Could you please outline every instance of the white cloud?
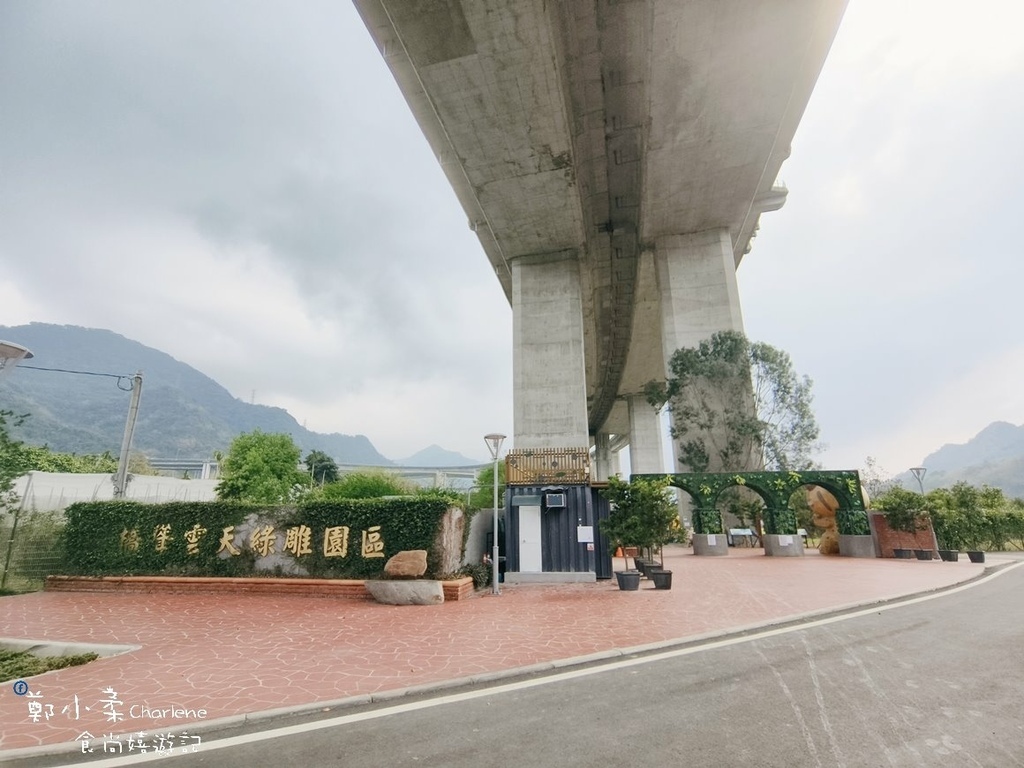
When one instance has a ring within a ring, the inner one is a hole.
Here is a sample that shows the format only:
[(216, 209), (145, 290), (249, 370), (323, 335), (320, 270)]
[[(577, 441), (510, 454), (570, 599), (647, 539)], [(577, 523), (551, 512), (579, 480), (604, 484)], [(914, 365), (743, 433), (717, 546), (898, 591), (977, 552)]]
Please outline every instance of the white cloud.
[[(366, 434), (386, 456), (404, 456), (435, 442), (471, 456), (481, 455), (481, 435), (495, 429), (511, 433), (511, 314), (506, 300), (447, 183), (363, 25), (349, 3), (212, 2), (197, 4), (92, 0), (71, 4), (42, 1), (4, 6), (0, 34), (0, 99), (14, 119), (0, 121), (0, 324), (45, 321), (107, 328), (165, 351), (214, 377), (237, 396), (287, 408), (314, 430)], [(762, 218), (759, 236), (739, 272), (748, 334), (790, 351), (799, 370), (812, 376), (829, 456), (845, 466), (872, 454), (895, 469), (914, 463), (946, 441), (965, 439), (994, 419), (1024, 422), (1010, 382), (1018, 381), (1024, 264), (1014, 229), (1022, 203), (1024, 112), (1024, 6), (1008, 0), (858, 0), (852, 2), (781, 174), (791, 189), (786, 208)]]
[(12, 280), (0, 279), (0, 325), (20, 325), (27, 324), (38, 318), (44, 311), (40, 305), (32, 301), (23, 293), (22, 288)]
[(864, 0), (851, 4), (795, 140), (793, 154), (782, 171), (791, 192), (785, 209), (762, 217), (760, 233), (739, 272), (748, 334), (790, 351), (798, 369), (814, 378), (817, 410), (831, 465), (856, 466), (869, 454), (899, 472), (947, 442), (966, 440), (993, 420), (1024, 421), (1024, 402), (999, 396), (1011, 380), (996, 371), (1014, 369), (1024, 311), (1017, 294), (1024, 272), (1012, 226), (1023, 203), (1019, 180), (1024, 171), (1024, 102), (1006, 96), (1024, 91), (1024, 39), (1018, 34), (1023, 9), (1016, 4), (984, 0), (978, 3)]

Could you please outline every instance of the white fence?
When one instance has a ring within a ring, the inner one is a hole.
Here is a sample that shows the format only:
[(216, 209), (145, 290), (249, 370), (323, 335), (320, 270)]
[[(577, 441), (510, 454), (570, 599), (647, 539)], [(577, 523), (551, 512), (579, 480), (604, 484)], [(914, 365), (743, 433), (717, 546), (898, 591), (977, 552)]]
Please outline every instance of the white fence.
[[(50, 473), (34, 471), (16, 480), (16, 493), (24, 501), (18, 506), (27, 511), (61, 511), (75, 502), (113, 499), (113, 483), (109, 474)], [(128, 485), (126, 499), (149, 503), (160, 503), (174, 501), (210, 501), (216, 498), (215, 488), (218, 482), (214, 479), (185, 480), (171, 477), (136, 475)]]

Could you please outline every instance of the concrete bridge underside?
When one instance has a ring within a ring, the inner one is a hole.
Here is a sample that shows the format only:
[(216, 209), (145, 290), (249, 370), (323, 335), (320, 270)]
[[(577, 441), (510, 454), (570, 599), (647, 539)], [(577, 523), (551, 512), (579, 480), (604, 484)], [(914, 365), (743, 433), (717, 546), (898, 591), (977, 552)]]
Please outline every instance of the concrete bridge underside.
[(646, 382), (665, 378), (667, 359), (676, 348), (694, 345), (717, 330), (743, 329), (734, 273), (757, 230), (760, 213), (781, 207), (787, 194), (775, 181), (844, 11), (844, 0), (354, 0), (454, 189), (514, 309), (515, 448), (596, 446), (598, 456), (627, 439), (634, 471), (662, 471), (657, 416), (639, 394)]

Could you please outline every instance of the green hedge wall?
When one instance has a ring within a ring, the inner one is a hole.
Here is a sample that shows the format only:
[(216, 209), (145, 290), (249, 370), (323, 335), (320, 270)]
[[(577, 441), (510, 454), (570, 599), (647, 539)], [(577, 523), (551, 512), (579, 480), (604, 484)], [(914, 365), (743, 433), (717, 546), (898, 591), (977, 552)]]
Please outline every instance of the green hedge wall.
[(69, 506), (61, 539), (66, 575), (179, 575), (202, 576), (297, 575), (296, 567), (312, 578), (372, 578), (382, 576), (385, 561), (400, 550), (419, 549), (428, 550), (428, 576), (435, 577), (438, 554), (432, 548), (448, 503), (441, 498), (388, 499), (315, 501), (290, 507), (264, 507), (231, 502), (177, 502), (155, 505), (126, 501), (79, 503)]

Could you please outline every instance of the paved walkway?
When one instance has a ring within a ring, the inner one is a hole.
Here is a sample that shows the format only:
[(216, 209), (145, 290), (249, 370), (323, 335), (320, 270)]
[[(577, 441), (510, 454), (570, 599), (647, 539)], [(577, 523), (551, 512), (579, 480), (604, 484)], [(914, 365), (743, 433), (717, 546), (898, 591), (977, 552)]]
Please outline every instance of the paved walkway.
[[(46, 593), (0, 598), (0, 637), (140, 646), (138, 650), (28, 679), (29, 691), (41, 697), (15, 696), (11, 682), (0, 687), (0, 759), (6, 750), (72, 742), (85, 730), (97, 736), (193, 726), (195, 718), (147, 717), (142, 710), (205, 709), (207, 722), (281, 708), (317, 704), (513, 670), (523, 667), (729, 631), (945, 587), (980, 575), (985, 567), (977, 564), (822, 557), (811, 551), (805, 558), (766, 558), (760, 550), (733, 550), (724, 558), (697, 558), (682, 549), (666, 552), (666, 566), (674, 571), (672, 591), (655, 591), (646, 580), (638, 592), (620, 592), (614, 583), (503, 586), (503, 595), (482, 594), (469, 600), (430, 607), (397, 607), (346, 599), (243, 596), (164, 596)], [(113, 689), (120, 703), (112, 706), (126, 719), (113, 723), (103, 707), (104, 689)], [(38, 723), (29, 718), (29, 701), (45, 705)]]

